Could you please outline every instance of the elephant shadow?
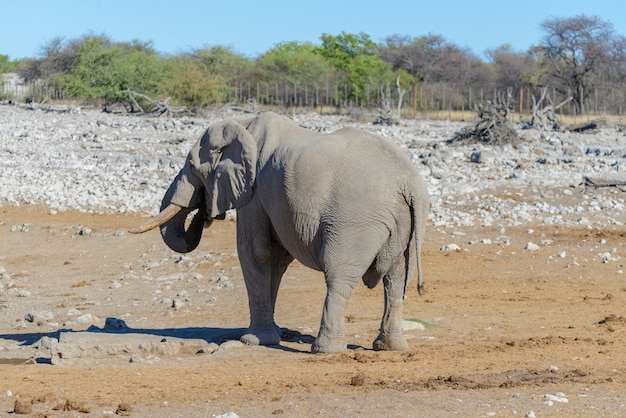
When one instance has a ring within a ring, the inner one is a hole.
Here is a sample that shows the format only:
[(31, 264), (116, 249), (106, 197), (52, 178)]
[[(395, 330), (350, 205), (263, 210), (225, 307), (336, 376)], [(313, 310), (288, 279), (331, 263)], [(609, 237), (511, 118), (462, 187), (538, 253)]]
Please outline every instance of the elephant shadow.
[[(18, 342), (21, 347), (31, 346), (37, 349), (44, 337), (60, 340), (62, 334), (68, 333), (73, 334), (81, 334), (96, 336), (100, 334), (119, 335), (122, 342), (125, 334), (141, 335), (194, 340), (204, 340), (207, 344), (214, 343), (220, 345), (228, 341), (237, 340), (247, 332), (246, 328), (191, 327), (175, 328), (135, 328), (128, 326), (124, 320), (116, 318), (107, 318), (103, 328), (92, 325), (86, 330), (61, 329), (49, 332), (21, 333), (0, 334), (0, 339), (12, 340)], [(281, 341), (303, 344), (303, 350), (281, 344), (267, 346), (268, 348), (297, 353), (308, 353), (310, 344), (314, 342), (315, 336), (308, 334), (304, 334), (299, 331), (281, 327), (282, 334)], [(50, 359), (43, 357), (35, 357), (36, 363), (50, 363)], [(0, 359), (0, 364), (12, 363), (15, 359), (8, 358)]]

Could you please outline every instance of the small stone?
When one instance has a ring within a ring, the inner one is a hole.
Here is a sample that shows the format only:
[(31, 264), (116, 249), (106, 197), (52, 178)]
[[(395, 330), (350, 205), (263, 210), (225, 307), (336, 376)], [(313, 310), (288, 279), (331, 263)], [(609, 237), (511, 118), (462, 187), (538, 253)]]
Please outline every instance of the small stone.
[(89, 313), (85, 313), (87, 314), (80, 315), (76, 320), (77, 323), (86, 324), (92, 324), (99, 321), (99, 317), (98, 319), (95, 315)]
[(240, 348), (246, 345), (245, 344), (238, 340), (230, 340), (225, 342), (220, 345), (219, 350), (221, 351), (239, 348)]
[(540, 249), (540, 247), (536, 244), (532, 242), (528, 242), (525, 247), (526, 250), (531, 251), (536, 251)]
[(90, 413), (91, 411), (89, 407), (85, 406), (82, 402), (74, 400), (67, 400), (64, 405), (63, 408), (64, 411), (77, 411), (83, 413)]
[(227, 412), (227, 413), (219, 415), (215, 415), (212, 417), (217, 418), (239, 418), (239, 417), (236, 413), (232, 412)]
[(404, 331), (413, 330), (420, 330), (422, 331), (426, 329), (424, 325), (420, 322), (407, 320), (403, 320), (402, 323), (402, 328)]
[(455, 251), (460, 251), (461, 249), (458, 245), (453, 243), (454, 244), (449, 244), (445, 245), (440, 248), (440, 251), (448, 252)]
[(196, 354), (211, 354), (218, 350), (220, 346), (216, 343), (212, 342), (205, 347), (200, 348), (197, 352)]
[(546, 399), (546, 404), (549, 402), (555, 402), (564, 403), (568, 403), (568, 399), (562, 396), (559, 396), (547, 394), (543, 397)]
[(536, 414), (532, 410), (528, 412), (527, 413), (525, 416), (527, 418), (536, 418)]
[(494, 154), (490, 151), (486, 150), (476, 150), (478, 151), (473, 151), (470, 156), (470, 161), (474, 163), (493, 163), (495, 159), (495, 158)]
[(350, 380), (350, 386), (363, 386), (365, 383), (365, 377), (363, 374), (359, 373), (359, 374), (352, 376)]
[(52, 338), (47, 336), (43, 336), (38, 342), (37, 345), (39, 349), (44, 349), (49, 350), (53, 348), (58, 344), (58, 339), (56, 338)]
[(57, 397), (52, 393), (47, 393), (36, 398), (34, 403), (47, 403), (49, 404), (57, 402)]
[(47, 312), (30, 312), (25, 315), (24, 319), (28, 322), (35, 323), (39, 323), (48, 321), (53, 319), (54, 317), (53, 313), (49, 311), (45, 311)]
[(132, 408), (130, 403), (127, 402), (123, 402), (119, 404), (117, 409), (115, 413), (118, 415), (123, 416), (130, 416), (132, 411)]
[(14, 408), (14, 413), (19, 415), (23, 415), (30, 414), (33, 412), (32, 402), (30, 399), (24, 398), (19, 398), (15, 401)]
[(604, 252), (606, 253), (601, 253), (600, 256), (601, 258), (603, 263), (608, 263), (613, 260), (612, 254), (608, 252)]
[(134, 354), (133, 354), (129, 360), (129, 363), (145, 363), (145, 359), (141, 357)]
[(76, 235), (82, 236), (86, 236), (91, 235), (93, 231), (88, 227), (81, 227), (76, 233)]
[(176, 309), (174, 310), (178, 310), (180, 309), (185, 305), (183, 301), (180, 299), (174, 299), (172, 302), (172, 308)]

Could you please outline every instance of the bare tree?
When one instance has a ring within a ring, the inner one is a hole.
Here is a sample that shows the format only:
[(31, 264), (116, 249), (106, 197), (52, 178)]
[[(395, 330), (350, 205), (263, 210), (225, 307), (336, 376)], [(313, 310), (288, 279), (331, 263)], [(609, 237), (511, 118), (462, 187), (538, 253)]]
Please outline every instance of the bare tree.
[(396, 84), (398, 96), (397, 113), (397, 117), (399, 118), (403, 117), (401, 115), (401, 110), (403, 98), (406, 92), (406, 89), (401, 88), (400, 79), (400, 75), (397, 75), (396, 80)]
[(614, 45), (618, 40), (614, 33), (612, 24), (595, 16), (578, 15), (574, 17), (566, 18), (553, 17), (542, 22), (540, 26), (545, 31), (545, 35), (537, 49), (541, 57), (544, 70), (544, 84), (553, 86), (564, 96), (572, 96), (577, 110), (580, 114), (584, 110), (585, 102), (592, 90), (592, 86), (599, 74), (601, 69), (609, 64), (615, 58), (611, 53), (615, 50)]
[(499, 91), (503, 91), (510, 87), (516, 92), (523, 88), (528, 87), (532, 84), (534, 69), (534, 60), (531, 54), (527, 52), (515, 52), (512, 48), (510, 44), (504, 44), (495, 49), (487, 51), (487, 55), (493, 64), (494, 68), (494, 87)]

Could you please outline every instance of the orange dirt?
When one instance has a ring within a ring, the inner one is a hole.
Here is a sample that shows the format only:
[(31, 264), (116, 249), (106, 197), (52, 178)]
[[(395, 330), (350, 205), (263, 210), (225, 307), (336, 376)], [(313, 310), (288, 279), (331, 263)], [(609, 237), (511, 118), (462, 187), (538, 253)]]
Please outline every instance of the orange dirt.
[[(166, 249), (157, 232), (136, 236), (121, 232), (142, 220), (137, 216), (88, 214), (68, 211), (50, 215), (45, 207), (0, 207), (0, 265), (12, 279), (0, 292), (0, 415), (12, 413), (17, 397), (33, 399), (33, 413), (45, 416), (129, 414), (133, 416), (208, 416), (230, 412), (245, 416), (506, 416), (534, 411), (537, 416), (587, 416), (626, 415), (626, 279), (624, 275), (624, 226), (605, 231), (540, 225), (506, 229), (509, 245), (502, 244), (496, 227), (459, 229), (465, 236), (430, 227), (422, 255), (427, 293), (418, 297), (414, 279), (405, 302), (404, 318), (426, 324), (425, 331), (406, 331), (411, 349), (405, 352), (372, 352), (383, 305), (382, 286), (369, 291), (362, 284), (352, 294), (347, 319), (348, 351), (339, 355), (311, 355), (308, 349), (319, 324), (325, 289), (322, 275), (294, 263), (285, 274), (275, 315), (280, 326), (290, 329), (280, 347), (236, 347), (211, 354), (185, 353), (140, 361), (99, 362), (71, 366), (46, 364), (46, 350), (33, 348), (31, 343), (42, 336), (53, 336), (61, 328), (80, 330), (91, 324), (76, 324), (67, 312), (72, 309), (98, 317), (100, 328), (106, 316), (123, 319), (131, 328), (158, 335), (186, 335), (189, 331), (237, 333), (248, 324), (246, 292), (235, 251), (235, 224), (231, 221), (215, 222), (196, 251), (183, 259)], [(55, 318), (34, 323), (23, 321), (26, 312), (52, 311)], [(442, 252), (440, 246), (455, 242), (462, 251)], [(218, 275), (228, 276), (229, 286), (214, 286)], [(181, 297), (185, 304), (176, 310), (166, 301)], [(541, 246), (536, 252), (523, 249), (529, 240)], [(605, 263), (598, 254), (612, 251), (613, 257)], [(544, 396), (554, 395), (569, 402), (551, 401)], [(492, 243), (469, 243), (490, 238)]]

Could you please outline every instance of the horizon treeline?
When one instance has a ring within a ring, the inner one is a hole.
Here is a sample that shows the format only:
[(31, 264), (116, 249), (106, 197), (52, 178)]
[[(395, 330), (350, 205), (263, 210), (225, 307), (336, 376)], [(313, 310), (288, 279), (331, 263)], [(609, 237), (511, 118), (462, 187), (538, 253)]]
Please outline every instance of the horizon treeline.
[[(233, 104), (258, 106), (362, 108), (387, 108), (395, 111), (468, 110), (488, 100), (506, 101), (514, 111), (526, 111), (542, 94), (562, 112), (570, 114), (599, 113), (621, 114), (626, 101), (626, 37), (615, 32), (612, 24), (595, 16), (578, 15), (573, 17), (550, 17), (540, 24), (543, 34), (539, 43), (524, 51), (514, 51), (508, 43), (486, 52), (486, 60), (435, 33), (419, 36), (391, 35), (377, 44), (365, 33), (322, 34), (318, 43), (287, 41), (276, 44), (258, 57), (249, 58), (224, 45), (210, 46), (172, 55), (162, 55), (146, 41), (113, 42), (107, 35), (88, 34), (75, 39), (54, 38), (42, 46), (40, 57), (11, 61), (8, 56), (0, 54), (0, 74), (15, 72), (30, 86), (22, 95), (24, 100), (74, 100), (101, 104), (124, 103), (131, 111), (141, 97), (163, 100), (169, 98), (172, 104), (195, 108)], [(16, 98), (16, 94), (0, 82), (0, 99)], [(139, 93), (131, 100), (128, 92)]]

